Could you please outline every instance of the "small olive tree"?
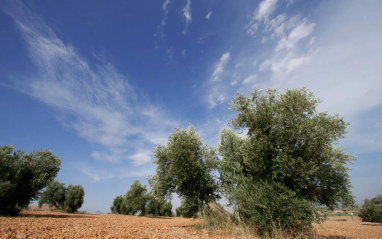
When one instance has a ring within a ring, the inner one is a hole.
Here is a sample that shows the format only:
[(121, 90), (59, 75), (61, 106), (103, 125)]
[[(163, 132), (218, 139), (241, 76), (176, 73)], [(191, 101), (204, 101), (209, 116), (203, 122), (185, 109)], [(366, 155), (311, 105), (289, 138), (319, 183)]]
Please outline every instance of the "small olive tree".
[(191, 201), (195, 203), (206, 204), (215, 212), (224, 217), (229, 218), (231, 215), (218, 205), (215, 200), (219, 198), (218, 191), (218, 185), (211, 172), (216, 168), (217, 157), (215, 151), (211, 147), (204, 145), (200, 137), (195, 131), (194, 127), (191, 124), (188, 129), (177, 129), (170, 135), (168, 144), (164, 145), (158, 145), (154, 150), (155, 163), (157, 164), (156, 175), (149, 178), (149, 182), (152, 189), (153, 194), (159, 197), (168, 196), (172, 193), (176, 193), (183, 199)]
[(118, 196), (113, 200), (113, 205), (111, 207), (111, 212), (115, 214), (127, 214), (127, 211), (126, 206), (124, 202), (123, 197), (122, 195)]
[(316, 107), (320, 101), (310, 92), (305, 88), (301, 89), (289, 90), (282, 94), (278, 94), (275, 90), (269, 90), (264, 93), (260, 90), (253, 91), (252, 96), (248, 98), (241, 94), (233, 98), (232, 109), (238, 114), (232, 121), (232, 125), (237, 129), (247, 133), (245, 137), (240, 137), (237, 133), (227, 129), (222, 129), (219, 150), (222, 157), (219, 169), (223, 188), (228, 198), (234, 206), (239, 217), (249, 223), (255, 223), (262, 233), (272, 233), (272, 228), (279, 227), (286, 229), (303, 229), (310, 226), (317, 216), (317, 208), (322, 205), (332, 209), (340, 204), (343, 206), (353, 204), (355, 200), (352, 196), (347, 164), (355, 158), (344, 152), (337, 146), (339, 139), (343, 138), (346, 132), (347, 123), (337, 115), (330, 115), (326, 112), (317, 112)]
[(67, 189), (67, 193), (64, 204), (64, 210), (70, 213), (73, 213), (77, 211), (82, 205), (84, 201), (85, 191), (84, 193), (84, 188), (80, 185), (69, 185)]
[(186, 200), (182, 200), (180, 206), (176, 208), (176, 216), (178, 217), (182, 217), (189, 218), (196, 217), (197, 214), (200, 210), (200, 204), (196, 203), (192, 201)]
[(38, 204), (39, 208), (40, 207), (44, 204), (48, 205), (53, 206), (58, 209), (59, 208), (63, 208), (66, 197), (66, 188), (64, 183), (60, 183), (60, 182), (56, 180), (52, 180), (48, 185), (45, 190), (41, 195)]
[(48, 185), (56, 176), (59, 171), (61, 162), (60, 158), (56, 156), (49, 150), (35, 151), (26, 155), (21, 149), (13, 153), (14, 147), (5, 145), (0, 147), (0, 215), (17, 215), (20, 210), (28, 206), (31, 200), (37, 200), (40, 194), (40, 191)]
[(361, 217), (364, 222), (371, 222), (382, 223), (382, 194), (378, 195), (374, 198), (370, 199), (365, 199), (361, 209), (358, 215)]
[(123, 198), (125, 206), (126, 206), (126, 213), (129, 214), (135, 215), (139, 210), (141, 214), (141, 215), (145, 215), (146, 204), (147, 200), (146, 193), (147, 192), (146, 185), (142, 185), (139, 180), (135, 180), (128, 191), (126, 193)]
[(147, 214), (158, 216), (164, 216), (171, 217), (173, 216), (172, 209), (172, 205), (170, 201), (166, 201), (165, 198), (158, 199), (150, 193), (149, 192), (146, 196), (147, 200), (146, 211)]

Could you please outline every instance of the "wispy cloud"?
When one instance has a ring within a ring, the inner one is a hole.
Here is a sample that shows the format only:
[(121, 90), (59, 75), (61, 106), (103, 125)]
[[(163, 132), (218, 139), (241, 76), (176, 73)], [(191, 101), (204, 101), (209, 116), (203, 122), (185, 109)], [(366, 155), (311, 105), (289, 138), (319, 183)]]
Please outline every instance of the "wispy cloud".
[(204, 17), (208, 20), (210, 20), (210, 19), (212, 12), (213, 11), (209, 11), (207, 15)]
[(164, 16), (159, 26), (158, 25), (158, 30), (160, 35), (162, 38), (165, 37), (164, 31), (164, 27), (165, 27), (167, 23), (168, 15), (169, 12), (167, 8), (168, 6), (171, 2), (171, 0), (167, 0), (163, 3), (162, 8), (164, 12)]
[[(270, 70), (274, 77), (281, 77), (295, 70), (309, 62), (311, 54), (315, 51), (315, 47), (311, 43), (313, 38), (312, 35), (316, 24), (312, 23), (306, 18), (302, 18), (298, 15), (290, 18), (284, 14), (280, 14), (276, 18), (267, 20), (264, 24), (264, 33), (266, 38), (271, 40), (276, 43), (273, 54), (267, 59), (262, 62), (259, 67), (260, 71)], [(263, 43), (267, 45), (268, 41)]]
[(146, 177), (155, 173), (155, 169), (154, 168), (148, 169), (140, 169), (132, 171), (130, 171), (123, 169), (113, 169), (113, 170), (102, 168), (104, 169), (95, 168), (97, 167), (90, 166), (87, 164), (83, 164), (79, 163), (81, 164), (76, 165), (78, 171), (82, 173), (94, 181), (97, 182), (101, 180), (120, 179), (129, 178)]
[(224, 70), (225, 65), (227, 64), (230, 59), (230, 52), (227, 52), (223, 54), (216, 65), (215, 66), (213, 73), (211, 77), (211, 80), (214, 82), (221, 81), (221, 75)]
[(37, 74), (33, 76), (28, 76), (28, 85), (16, 85), (20, 90), (47, 104), (58, 112), (57, 117), (62, 124), (74, 130), (80, 137), (97, 146), (97, 150), (92, 153), (93, 159), (114, 163), (129, 162), (137, 166), (150, 162), (150, 152), (153, 145), (161, 142), (178, 123), (169, 120), (162, 110), (150, 103), (148, 99), (136, 94), (126, 77), (120, 74), (116, 68), (102, 56), (96, 56), (97, 64), (91, 64), (77, 52), (75, 48), (61, 41), (43, 20), (24, 6), (21, 2), (15, 1), (12, 6), (5, 10), (14, 20), (24, 39), (31, 59), (36, 66)]
[(182, 33), (185, 35), (187, 34), (187, 30), (188, 26), (192, 20), (191, 9), (191, 1), (189, 0), (187, 0), (187, 5), (182, 9), (183, 13), (184, 18), (185, 16), (186, 23), (185, 27)]
[(208, 82), (209, 87), (209, 92), (207, 98), (210, 108), (214, 108), (217, 104), (222, 104), (226, 98), (224, 88), (224, 84), (221, 84), (222, 79), (222, 75), (224, 71), (225, 65), (229, 62), (230, 58), (230, 52), (226, 52), (221, 56), (219, 60), (215, 65), (214, 70), (209, 81)]
[(263, 0), (259, 5), (257, 9), (253, 12), (253, 15), (249, 24), (248, 27), (247, 33), (250, 35), (254, 35), (256, 32), (259, 26), (259, 22), (263, 21), (267, 21), (267, 20), (272, 13), (273, 13), (276, 8), (277, 2), (277, 0)]

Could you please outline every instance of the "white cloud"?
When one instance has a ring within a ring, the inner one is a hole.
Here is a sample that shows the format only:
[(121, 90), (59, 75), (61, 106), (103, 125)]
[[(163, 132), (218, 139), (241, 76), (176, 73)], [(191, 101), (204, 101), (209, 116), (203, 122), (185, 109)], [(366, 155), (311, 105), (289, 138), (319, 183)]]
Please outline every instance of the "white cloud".
[[(138, 166), (149, 161), (144, 155), (155, 145), (154, 139), (162, 140), (167, 137), (177, 123), (168, 119), (163, 110), (149, 103), (149, 100), (137, 95), (126, 78), (117, 71), (114, 66), (101, 56), (96, 56), (98, 63), (94, 66), (82, 57), (72, 46), (64, 44), (44, 22), (36, 15), (30, 12), (22, 3), (18, 2), (14, 7), (7, 10), (8, 14), (14, 19), (26, 43), (30, 56), (36, 67), (37, 75), (29, 76), (26, 84), (15, 87), (47, 104), (58, 112), (57, 117), (62, 124), (74, 130), (78, 136), (97, 146), (97, 150), (92, 153), (93, 159), (115, 163), (122, 162), (129, 158), (133, 160), (133, 164)], [(152, 132), (157, 133), (154, 138)]]
[(212, 82), (221, 81), (221, 75), (224, 70), (225, 65), (227, 64), (230, 59), (230, 52), (227, 52), (223, 54), (216, 65), (215, 66), (214, 71), (211, 77)]
[(149, 161), (150, 163), (151, 157), (146, 154), (138, 153), (140, 154), (136, 154), (128, 156), (129, 159), (133, 160), (133, 164), (137, 166), (138, 166), (148, 163)]
[(209, 11), (207, 15), (204, 17), (208, 20), (210, 20), (210, 19), (212, 12), (213, 11)]
[(191, 1), (189, 0), (187, 0), (187, 5), (182, 9), (183, 13), (184, 18), (185, 16), (186, 21), (186, 25), (182, 33), (185, 35), (186, 33), (187, 35), (187, 28), (189, 24), (192, 20), (191, 9)]
[(186, 48), (185, 50), (184, 48), (181, 52), (182, 55), (185, 56), (186, 56), (187, 52)]
[(257, 75), (256, 74), (252, 74), (254, 75), (251, 75), (244, 79), (242, 83), (244, 85), (252, 85), (252, 87), (255, 83), (257, 79)]

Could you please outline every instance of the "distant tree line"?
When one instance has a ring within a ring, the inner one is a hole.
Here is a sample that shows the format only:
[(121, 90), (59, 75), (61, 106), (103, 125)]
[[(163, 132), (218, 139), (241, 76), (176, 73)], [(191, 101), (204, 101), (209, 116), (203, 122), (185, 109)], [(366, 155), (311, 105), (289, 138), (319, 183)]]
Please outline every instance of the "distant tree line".
[[(13, 146), (8, 145), (0, 146), (0, 215), (18, 215), (20, 211), (28, 206), (32, 200), (37, 200), (40, 198), (40, 203), (45, 203), (57, 207), (62, 207), (69, 212), (74, 212), (83, 204), (84, 191), (83, 187), (79, 185), (71, 185), (66, 189), (64, 185), (54, 180), (60, 169), (61, 159), (49, 150), (35, 151), (28, 154), (21, 150), (14, 151)], [(47, 189), (42, 193), (43, 188)]]
[(135, 180), (128, 191), (122, 196), (118, 196), (113, 200), (113, 204), (111, 207), (111, 212), (117, 214), (130, 215), (134, 215), (138, 213), (141, 215), (146, 215), (146, 214), (158, 216), (166, 216), (170, 217), (173, 216), (172, 210), (172, 206), (171, 202), (165, 200), (165, 198), (157, 198), (153, 196), (150, 192), (147, 192), (146, 185), (142, 185), (139, 180)]

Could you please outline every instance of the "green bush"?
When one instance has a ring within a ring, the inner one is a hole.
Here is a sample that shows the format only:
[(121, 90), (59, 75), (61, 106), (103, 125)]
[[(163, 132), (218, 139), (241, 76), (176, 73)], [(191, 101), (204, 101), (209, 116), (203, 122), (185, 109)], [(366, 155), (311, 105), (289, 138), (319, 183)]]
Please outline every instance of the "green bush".
[(373, 222), (382, 223), (382, 193), (381, 195), (377, 195), (376, 197), (369, 200), (370, 199), (365, 199), (362, 207), (358, 215), (360, 217), (366, 222)]

